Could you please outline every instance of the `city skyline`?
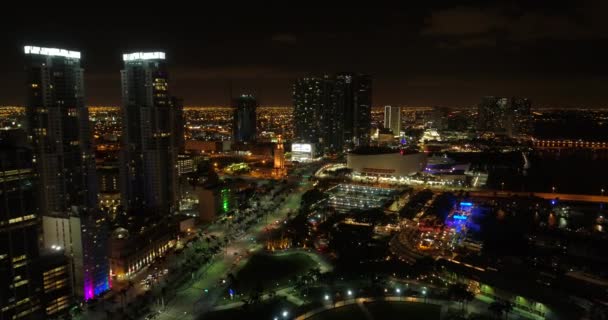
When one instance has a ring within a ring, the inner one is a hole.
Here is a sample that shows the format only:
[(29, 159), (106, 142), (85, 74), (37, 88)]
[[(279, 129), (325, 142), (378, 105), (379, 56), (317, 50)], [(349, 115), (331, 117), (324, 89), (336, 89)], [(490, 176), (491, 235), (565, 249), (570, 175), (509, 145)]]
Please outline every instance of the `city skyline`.
[(196, 10), (173, 12), (171, 4), (130, 10), (60, 11), (37, 7), (15, 24), (0, 29), (8, 49), (0, 59), (0, 280), (0, 318), (97, 320), (296, 319), (370, 318), (381, 319), (608, 319), (608, 194), (608, 90), (606, 8), (600, 1), (550, 2), (469, 0), (446, 4), (338, 5), (283, 7), (267, 2), (221, 9), (208, 5)]
[[(418, 4), (403, 11), (396, 7), (367, 10), (352, 8), (345, 14), (336, 7), (317, 12), (307, 9), (289, 11), (274, 7), (265, 12), (246, 10), (226, 13), (219, 9), (196, 18), (187, 15), (180, 17), (179, 23), (169, 23), (140, 30), (135, 27), (143, 18), (117, 19), (110, 25), (89, 21), (57, 24), (45, 17), (35, 19), (15, 33), (2, 32), (8, 39), (0, 66), (0, 85), (6, 89), (0, 97), (1, 104), (22, 104), (21, 46), (34, 43), (50, 47), (70, 48), (82, 52), (83, 67), (87, 70), (88, 105), (118, 104), (120, 100), (120, 58), (123, 53), (141, 50), (166, 51), (176, 95), (183, 97), (187, 105), (230, 105), (230, 92), (252, 92), (263, 105), (290, 104), (290, 87), (297, 77), (355, 71), (372, 75), (375, 81), (374, 100), (378, 105), (393, 104), (460, 106), (476, 104), (479, 97), (485, 95), (530, 97), (538, 105), (600, 107), (608, 96), (603, 88), (608, 72), (602, 58), (608, 50), (601, 13), (605, 5), (598, 1), (583, 1), (571, 4), (559, 4), (548, 10), (534, 4), (520, 2), (508, 4), (472, 1), (441, 6)], [(323, 48), (323, 55), (317, 54), (318, 48)], [(302, 26), (312, 16), (306, 28)]]

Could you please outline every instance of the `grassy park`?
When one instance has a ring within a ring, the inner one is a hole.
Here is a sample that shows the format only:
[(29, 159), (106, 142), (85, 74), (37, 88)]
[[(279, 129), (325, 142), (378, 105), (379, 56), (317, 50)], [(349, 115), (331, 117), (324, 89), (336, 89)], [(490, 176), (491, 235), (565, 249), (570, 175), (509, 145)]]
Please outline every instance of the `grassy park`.
[(440, 319), (440, 307), (436, 305), (419, 303), (403, 302), (391, 302), (381, 301), (361, 304), (353, 304), (325, 311), (318, 314), (310, 318), (312, 320), (324, 320), (326, 319), (339, 320), (343, 319), (348, 320), (358, 320), (377, 319), (390, 320), (390, 319), (427, 320)]
[(284, 285), (298, 275), (304, 273), (317, 266), (316, 262), (306, 254), (297, 252), (295, 253), (281, 255), (261, 254), (257, 254), (251, 257), (247, 263), (236, 275), (240, 291), (244, 293), (248, 293), (260, 286), (264, 290), (268, 290)]

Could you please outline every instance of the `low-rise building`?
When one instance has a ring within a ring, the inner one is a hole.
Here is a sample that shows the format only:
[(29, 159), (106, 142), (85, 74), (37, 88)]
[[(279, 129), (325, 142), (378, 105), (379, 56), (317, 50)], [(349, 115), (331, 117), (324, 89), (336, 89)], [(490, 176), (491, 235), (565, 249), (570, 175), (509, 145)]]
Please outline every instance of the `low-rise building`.
[(174, 246), (178, 230), (177, 226), (172, 219), (162, 219), (155, 221), (147, 221), (143, 220), (136, 224), (131, 225), (128, 229), (121, 227), (114, 229), (110, 238), (109, 243), (110, 252), (109, 256), (111, 276), (119, 280), (126, 279), (139, 270), (148, 265), (155, 259), (165, 255), (168, 250)]

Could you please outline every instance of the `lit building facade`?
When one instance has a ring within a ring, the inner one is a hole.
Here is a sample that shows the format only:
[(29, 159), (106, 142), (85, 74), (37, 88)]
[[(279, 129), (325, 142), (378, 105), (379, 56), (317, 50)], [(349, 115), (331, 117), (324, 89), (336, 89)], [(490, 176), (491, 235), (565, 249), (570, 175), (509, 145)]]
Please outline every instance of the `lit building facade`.
[(69, 309), (73, 301), (72, 285), (69, 259), (59, 251), (42, 253), (37, 265), (39, 277), (38, 282), (41, 289), (41, 306), (44, 310), (46, 318), (58, 318), (69, 313)]
[(195, 172), (195, 168), (196, 164), (195, 161), (195, 157), (190, 155), (183, 155), (179, 154), (177, 159), (178, 175), (181, 176), (186, 174)]
[(484, 131), (489, 131), (497, 133), (503, 133), (511, 136), (531, 134), (533, 130), (533, 120), (531, 110), (531, 102), (529, 99), (516, 97), (510, 99), (502, 97), (491, 97), (484, 97), (478, 107), (478, 129)]
[(273, 175), (276, 177), (282, 177), (286, 175), (285, 162), (284, 147), (281, 134), (277, 136), (277, 141), (275, 145), (273, 159), (274, 159), (273, 166)]
[(397, 106), (392, 106), (388, 105), (384, 107), (384, 128), (390, 129), (394, 136), (399, 136), (401, 129), (401, 108)]
[[(84, 83), (79, 52), (60, 49), (26, 46), (24, 49), (26, 57), (27, 87), (27, 100), (26, 111), (29, 122), (28, 128), (34, 149), (34, 168), (40, 179), (39, 205), (40, 213), (43, 217), (44, 245), (46, 249), (66, 248), (65, 254), (70, 260), (72, 283), (76, 297), (88, 300), (109, 289), (108, 278), (109, 274), (106, 237), (103, 218), (99, 218), (98, 201), (98, 186), (96, 176), (95, 160), (92, 151), (92, 137), (90, 133), (88, 112), (85, 106)], [(58, 228), (53, 229), (44, 225), (50, 219), (56, 219)], [(63, 238), (55, 235), (62, 234)], [(79, 219), (77, 223), (72, 219)], [(73, 239), (76, 234), (79, 238)]]
[(176, 135), (183, 135), (183, 128), (180, 134), (175, 132), (181, 113), (181, 101), (170, 98), (168, 75), (164, 52), (137, 52), (123, 55), (124, 68), (121, 72), (122, 82), (122, 124), (123, 128), (120, 172), (121, 180), (122, 205), (130, 213), (140, 211), (168, 213), (175, 205), (177, 189), (177, 171), (176, 162), (178, 151)]
[(41, 318), (44, 313), (40, 306), (40, 297), (35, 284), (36, 272), (35, 265), (39, 256), (38, 241), (39, 226), (38, 221), (39, 210), (36, 199), (37, 195), (37, 178), (31, 162), (32, 156), (31, 150), (21, 147), (5, 145), (0, 139), (0, 195), (0, 319), (17, 319), (21, 318), (30, 319)]
[(355, 146), (366, 146), (370, 143), (371, 127), (372, 84), (371, 76), (362, 74), (345, 73), (336, 76), (337, 82), (337, 88), (343, 95), (343, 99), (338, 102), (338, 112), (339, 118), (344, 119), (344, 130), (343, 135), (345, 144), (350, 147)]
[(163, 220), (150, 223), (144, 227), (134, 228), (130, 231), (124, 228), (118, 228), (114, 230), (109, 240), (109, 257), (112, 277), (120, 280), (128, 278), (138, 271), (147, 266), (157, 258), (163, 256), (175, 243), (174, 239), (177, 234), (177, 226), (168, 224), (168, 218)]
[(67, 257), (71, 257), (70, 272), (75, 295), (88, 300), (93, 298), (110, 289), (111, 285), (110, 278), (110, 269), (108, 259), (108, 227), (106, 219), (102, 214), (94, 214), (84, 211), (79, 211), (79, 207), (74, 207), (71, 216), (43, 216), (42, 220), (44, 248), (63, 251)]
[(88, 112), (84, 102), (84, 89), (83, 70), (80, 64), (80, 52), (66, 50), (26, 46), (27, 97), (26, 110), (29, 122), (29, 131), (35, 152), (35, 166), (40, 178), (41, 190), (41, 214), (61, 214), (69, 211), (74, 205), (92, 208), (97, 207), (97, 183), (95, 173), (95, 161), (92, 151), (92, 138), (90, 134)]
[(508, 122), (509, 106), (509, 102), (508, 98), (490, 96), (482, 97), (482, 102), (478, 105), (478, 129), (482, 131), (506, 132)]
[(314, 160), (316, 156), (315, 149), (315, 145), (310, 143), (292, 143), (291, 148), (291, 160), (299, 162), (308, 162)]
[(515, 97), (511, 99), (511, 110), (512, 116), (511, 135), (528, 135), (533, 133), (533, 117), (531, 112), (532, 104), (531, 99)]
[(234, 100), (233, 121), (233, 141), (236, 143), (250, 143), (256, 140), (257, 131), (256, 110), (258, 106), (257, 101), (253, 95), (244, 94)]
[(371, 124), (371, 104), (372, 84), (371, 77), (367, 75), (347, 73), (330, 76), (301, 78), (295, 82), (293, 91), (294, 107), (295, 137), (296, 141), (317, 144), (322, 152), (326, 153), (341, 152), (346, 148), (368, 145), (370, 140)]
[(327, 106), (327, 102), (325, 98), (327, 80), (319, 77), (306, 77), (297, 79), (293, 86), (293, 99), (294, 107), (293, 111), (294, 125), (294, 135), (295, 141), (310, 143), (319, 143), (322, 136), (322, 127), (323, 111)]

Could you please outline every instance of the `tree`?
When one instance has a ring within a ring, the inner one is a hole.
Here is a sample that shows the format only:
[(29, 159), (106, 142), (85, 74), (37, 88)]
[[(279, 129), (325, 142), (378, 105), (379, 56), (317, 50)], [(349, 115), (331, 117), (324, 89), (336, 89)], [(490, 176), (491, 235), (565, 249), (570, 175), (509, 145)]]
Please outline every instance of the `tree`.
[(462, 283), (451, 284), (448, 288), (448, 295), (450, 299), (460, 302), (463, 311), (466, 311), (466, 307), (468, 303), (474, 299), (475, 295), (470, 291), (468, 289), (466, 285)]
[(513, 308), (514, 308), (513, 304), (509, 301), (504, 301), (503, 304), (503, 309), (505, 313), (505, 319), (508, 319), (508, 316), (511, 311), (512, 313)]
[(495, 318), (500, 318), (504, 311), (504, 304), (498, 301), (493, 301), (488, 307), (488, 309), (497, 317)]

